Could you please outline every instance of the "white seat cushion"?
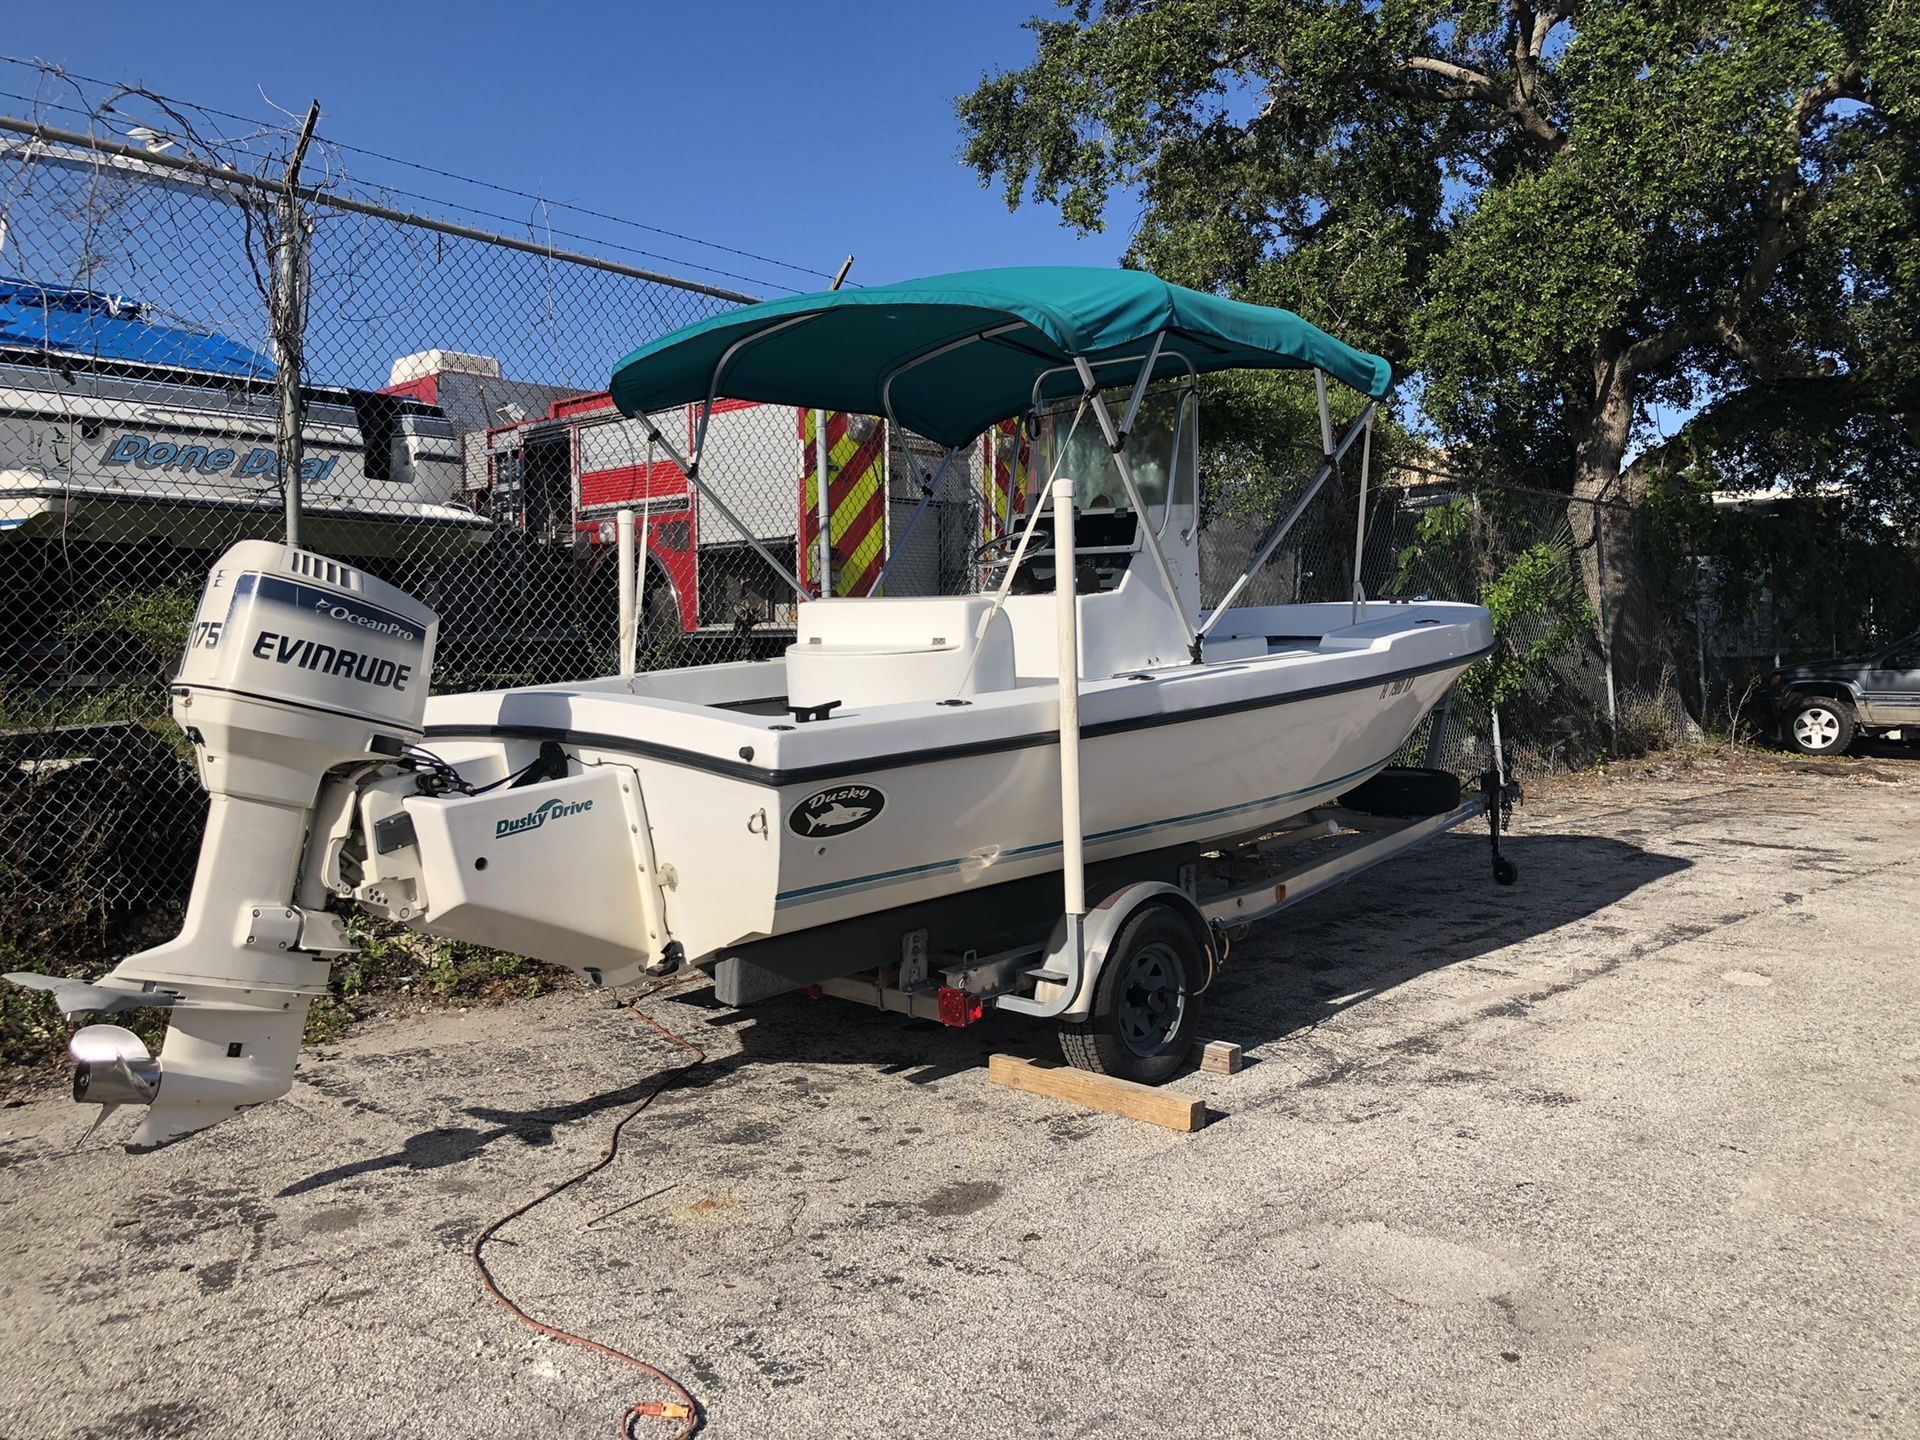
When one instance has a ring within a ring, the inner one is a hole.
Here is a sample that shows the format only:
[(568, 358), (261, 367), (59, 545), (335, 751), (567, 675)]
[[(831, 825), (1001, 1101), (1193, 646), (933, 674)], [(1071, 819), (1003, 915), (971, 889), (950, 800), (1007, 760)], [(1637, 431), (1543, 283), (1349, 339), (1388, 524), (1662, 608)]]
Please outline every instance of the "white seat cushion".
[[(796, 622), (796, 641), (785, 653), (789, 704), (809, 707), (835, 701), (850, 709), (914, 701), (934, 701), (1014, 687), (1012, 634), (1004, 613), (987, 620), (992, 603), (984, 596), (825, 600), (800, 604)], [(977, 645), (979, 656), (968, 672)]]

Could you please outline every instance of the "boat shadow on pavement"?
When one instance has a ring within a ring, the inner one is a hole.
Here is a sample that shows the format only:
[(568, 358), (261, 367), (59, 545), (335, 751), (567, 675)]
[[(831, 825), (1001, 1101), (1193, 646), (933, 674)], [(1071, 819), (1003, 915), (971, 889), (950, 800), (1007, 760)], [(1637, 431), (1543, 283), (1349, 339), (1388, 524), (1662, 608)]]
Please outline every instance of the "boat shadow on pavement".
[[(1615, 838), (1574, 834), (1506, 836), (1502, 849), (1521, 871), (1518, 884), (1502, 888), (1491, 880), (1483, 838), (1450, 837), (1301, 903), (1236, 940), (1207, 998), (1200, 1038), (1237, 1042), (1257, 1064), (1262, 1051), (1433, 971), (1473, 960), (1591, 918), (1635, 891), (1687, 867), (1690, 862)], [(740, 1011), (719, 1003), (708, 988), (696, 988), (648, 1002), (664, 1024), (697, 1042), (722, 1030), (737, 1036), (739, 1049), (678, 1073), (651, 1073), (641, 1080), (584, 1097), (520, 1110), (474, 1105), (459, 1111), (471, 1124), (438, 1126), (409, 1136), (400, 1149), (323, 1170), (286, 1186), (281, 1195), (306, 1193), (387, 1168), (434, 1169), (464, 1163), (503, 1140), (549, 1145), (556, 1128), (633, 1106), (659, 1086), (664, 1093), (711, 1088), (742, 1068), (755, 1065), (848, 1066), (922, 1087), (980, 1069), (995, 1051), (1055, 1061), (1059, 1052), (1050, 1026), (996, 1014), (960, 1030), (834, 1000), (789, 994)]]

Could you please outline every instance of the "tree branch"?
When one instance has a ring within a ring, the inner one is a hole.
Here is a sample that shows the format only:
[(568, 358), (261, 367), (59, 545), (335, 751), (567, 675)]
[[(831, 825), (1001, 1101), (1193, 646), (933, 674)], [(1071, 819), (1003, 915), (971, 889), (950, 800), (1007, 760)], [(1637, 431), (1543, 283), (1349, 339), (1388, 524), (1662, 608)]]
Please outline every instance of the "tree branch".
[(1800, 171), (1801, 148), (1809, 124), (1832, 102), (1844, 98), (1866, 101), (1870, 96), (1861, 68), (1857, 63), (1811, 87), (1796, 99), (1787, 119), (1787, 152), (1779, 168), (1764, 184), (1759, 207), (1761, 219), (1755, 255), (1737, 285), (1735, 307), (1743, 310), (1766, 289), (1789, 252), (1788, 223), (1807, 195), (1808, 186)]
[(1531, 33), (1527, 40), (1529, 59), (1537, 63), (1543, 52), (1545, 43), (1554, 29), (1571, 17), (1574, 7), (1573, 0), (1564, 0), (1564, 2), (1550, 5), (1534, 13)]
[[(1631, 373), (1641, 373), (1694, 346), (1715, 341), (1746, 363), (1759, 364), (1763, 358), (1741, 331), (1753, 304), (1768, 290), (1784, 261), (1803, 246), (1793, 238), (1790, 222), (1799, 213), (1811, 189), (1800, 171), (1801, 148), (1808, 126), (1830, 104), (1839, 99), (1872, 100), (1862, 69), (1855, 63), (1804, 91), (1790, 109), (1787, 126), (1788, 152), (1775, 172), (1764, 182), (1757, 208), (1760, 216), (1754, 252), (1728, 300), (1711, 311), (1700, 322), (1644, 338), (1627, 348), (1622, 363)], [(1780, 373), (1813, 377), (1824, 373), (1818, 361), (1795, 362), (1784, 357), (1771, 357), (1771, 363)]]
[[(1435, 57), (1411, 56), (1398, 66), (1409, 78), (1397, 84), (1390, 77), (1386, 87), (1403, 98), (1452, 102), (1477, 101), (1496, 107), (1516, 121), (1523, 132), (1549, 150), (1560, 150), (1566, 143), (1565, 134), (1539, 111), (1530, 95), (1524, 95), (1513, 86), (1476, 70)], [(1434, 74), (1451, 83), (1444, 87), (1432, 86), (1412, 77), (1422, 74)]]

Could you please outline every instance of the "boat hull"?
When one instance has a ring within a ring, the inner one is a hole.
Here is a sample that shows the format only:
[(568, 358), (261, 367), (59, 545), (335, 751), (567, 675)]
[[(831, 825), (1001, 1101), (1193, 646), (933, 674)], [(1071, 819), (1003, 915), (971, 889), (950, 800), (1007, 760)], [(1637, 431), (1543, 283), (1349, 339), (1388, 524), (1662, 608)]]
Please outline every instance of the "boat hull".
[[(969, 700), (892, 705), (796, 724), (780, 709), (781, 661), (595, 682), (576, 688), (443, 697), (428, 704), (428, 743), (477, 783), (519, 772), (552, 740), (586, 765), (619, 764), (634, 770), (663, 876), (666, 924), (688, 960), (699, 962), (746, 944), (1060, 870), (1062, 827), (1056, 688), (1031, 684)], [(1298, 646), (1239, 663), (1179, 666), (1085, 683), (1082, 696), (1082, 831), (1089, 864), (1254, 834), (1344, 793), (1387, 765), (1425, 715), (1492, 640), (1484, 609), (1434, 605), (1376, 619), (1354, 632), (1350, 645)], [(776, 698), (749, 709), (749, 696), (772, 689)], [(1294, 624), (1311, 607), (1290, 607)]]
[[(770, 935), (828, 924), (860, 914), (1060, 869), (1062, 828), (1058, 741), (974, 757), (874, 770), (825, 787), (781, 789), (777, 879)], [(1083, 739), (1082, 746), (1082, 823), (1088, 862), (1254, 833), (1347, 791), (1385, 767), (1460, 672), (1450, 667), (1415, 678), (1390, 698), (1379, 698), (1382, 683), (1366, 682), (1367, 704), (1356, 704), (1354, 689)], [(786, 820), (818, 795), (862, 786), (880, 790), (885, 804), (873, 821), (852, 832), (816, 840)]]

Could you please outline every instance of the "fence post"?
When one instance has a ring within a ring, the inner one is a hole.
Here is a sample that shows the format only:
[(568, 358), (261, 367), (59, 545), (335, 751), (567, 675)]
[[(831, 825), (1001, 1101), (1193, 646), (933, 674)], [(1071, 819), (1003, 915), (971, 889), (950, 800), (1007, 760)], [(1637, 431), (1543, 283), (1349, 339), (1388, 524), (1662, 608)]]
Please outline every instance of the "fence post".
[(828, 412), (818, 408), (813, 414), (815, 432), (814, 443), (814, 463), (818, 486), (817, 497), (818, 549), (817, 564), (818, 596), (822, 599), (833, 597), (831, 536), (832, 524), (832, 508), (830, 500), (830, 451), (828, 441)]
[(1696, 554), (1694, 558), (1694, 613), (1696, 637), (1696, 655), (1701, 708), (1700, 718), (1703, 726), (1707, 719), (1708, 703), (1708, 676), (1706, 631), (1704, 613), (1705, 588), (1703, 578), (1704, 557)]
[(1608, 585), (1604, 534), (1605, 522), (1605, 506), (1597, 497), (1592, 503), (1596, 568), (1596, 589), (1599, 630), (1602, 650), (1610, 744), (1617, 751), (1618, 740), (1616, 688), (1607, 602)]
[(301, 542), (301, 494), (305, 405), (302, 378), (307, 276), (305, 218), (298, 193), (299, 173), (321, 110), (315, 99), (301, 127), (276, 206), (278, 247), (274, 280), (270, 288), (270, 328), (273, 340), (278, 405), (277, 458), (284, 499), (286, 544), (297, 547)]

